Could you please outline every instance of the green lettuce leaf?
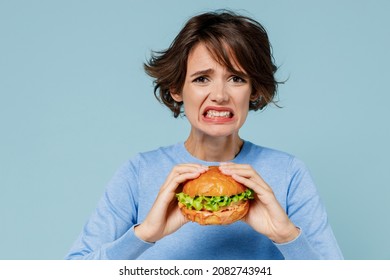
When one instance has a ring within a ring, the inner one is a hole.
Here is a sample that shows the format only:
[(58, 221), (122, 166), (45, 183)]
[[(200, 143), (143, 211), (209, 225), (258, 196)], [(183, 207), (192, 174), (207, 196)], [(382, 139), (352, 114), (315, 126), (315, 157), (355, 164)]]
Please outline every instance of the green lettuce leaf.
[(184, 205), (189, 209), (194, 209), (199, 211), (204, 209), (210, 211), (218, 211), (221, 207), (225, 207), (229, 206), (233, 203), (238, 202), (242, 200), (254, 199), (254, 193), (252, 189), (248, 189), (244, 192), (231, 196), (201, 196), (191, 197), (183, 192), (176, 194), (178, 201)]

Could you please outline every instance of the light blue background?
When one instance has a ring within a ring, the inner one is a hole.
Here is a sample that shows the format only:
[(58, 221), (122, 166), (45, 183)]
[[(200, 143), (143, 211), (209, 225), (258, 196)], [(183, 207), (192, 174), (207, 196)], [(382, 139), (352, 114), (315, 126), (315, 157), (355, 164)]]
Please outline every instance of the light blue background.
[(187, 19), (194, 14), (216, 8), (230, 8), (255, 18), (264, 24), (269, 33), (277, 63), (281, 67), (277, 78), (289, 80), (279, 90), (281, 109), (270, 107), (262, 113), (251, 113), (241, 133), (242, 137), (253, 142), (289, 152), (304, 160), (312, 172), (329, 214), (329, 218), (346, 259), (390, 259), (390, 206), (389, 134), (390, 5), (388, 1), (173, 1), (38, 1), (0, 1), (0, 259), (61, 259), (74, 241), (101, 195), (106, 184), (121, 163), (136, 153), (185, 140), (189, 128), (185, 119), (176, 119), (154, 99), (151, 81), (143, 71), (142, 64), (152, 51), (166, 48)]

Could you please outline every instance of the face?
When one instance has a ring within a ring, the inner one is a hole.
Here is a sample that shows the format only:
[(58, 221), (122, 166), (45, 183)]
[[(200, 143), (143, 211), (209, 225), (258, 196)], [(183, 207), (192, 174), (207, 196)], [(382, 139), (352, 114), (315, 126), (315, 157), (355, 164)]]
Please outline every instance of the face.
[(192, 131), (199, 134), (217, 137), (233, 135), (238, 135), (238, 131), (242, 126), (248, 114), (251, 91), (251, 87), (250, 80), (240, 66), (233, 63), (234, 68), (239, 74), (232, 73), (227, 68), (216, 61), (207, 49), (204, 44), (200, 43), (192, 49), (188, 57), (187, 68), (187, 72), (183, 88), (181, 93), (171, 95), (177, 101), (183, 101), (185, 114), (192, 126)]

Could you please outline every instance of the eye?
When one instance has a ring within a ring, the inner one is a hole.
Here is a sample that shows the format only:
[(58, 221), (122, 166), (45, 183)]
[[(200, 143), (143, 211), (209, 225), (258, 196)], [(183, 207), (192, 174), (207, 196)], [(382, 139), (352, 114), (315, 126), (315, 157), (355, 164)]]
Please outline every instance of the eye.
[(243, 78), (239, 76), (232, 76), (230, 80), (235, 83), (246, 83), (246, 80)]
[(207, 83), (205, 82), (209, 81), (207, 77), (203, 76), (200, 76), (196, 78), (193, 80), (193, 82), (198, 83)]

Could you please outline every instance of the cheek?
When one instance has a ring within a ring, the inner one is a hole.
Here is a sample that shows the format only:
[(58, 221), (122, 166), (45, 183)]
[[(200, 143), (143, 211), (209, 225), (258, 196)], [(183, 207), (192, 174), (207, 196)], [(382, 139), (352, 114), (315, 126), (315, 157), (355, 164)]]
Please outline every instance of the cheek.
[(183, 99), (184, 109), (187, 111), (198, 111), (204, 100), (206, 95), (201, 91), (200, 90), (196, 91), (188, 89), (184, 92), (183, 90)]
[(240, 110), (243, 114), (247, 114), (249, 110), (249, 107), (250, 99), (249, 95), (243, 95), (243, 97), (236, 101), (237, 106), (241, 109)]
[(196, 99), (188, 98), (184, 97), (186, 98), (183, 98), (183, 106), (185, 114), (189, 119), (193, 118), (198, 114), (199, 108), (199, 103)]

